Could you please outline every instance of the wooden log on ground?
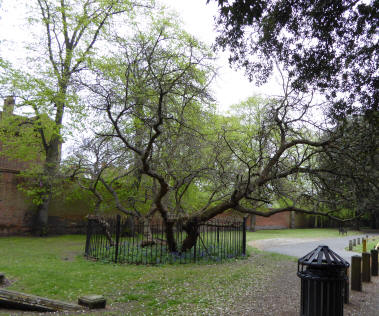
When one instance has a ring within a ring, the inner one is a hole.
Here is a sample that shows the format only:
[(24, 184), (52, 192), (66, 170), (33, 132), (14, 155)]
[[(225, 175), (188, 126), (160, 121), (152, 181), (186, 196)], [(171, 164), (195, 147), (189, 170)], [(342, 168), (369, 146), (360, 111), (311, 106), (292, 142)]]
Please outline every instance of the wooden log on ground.
[(0, 289), (0, 307), (13, 309), (17, 309), (31, 311), (49, 312), (62, 311), (74, 311), (83, 310), (83, 307), (78, 305), (60, 301), (32, 295), (3, 289)]

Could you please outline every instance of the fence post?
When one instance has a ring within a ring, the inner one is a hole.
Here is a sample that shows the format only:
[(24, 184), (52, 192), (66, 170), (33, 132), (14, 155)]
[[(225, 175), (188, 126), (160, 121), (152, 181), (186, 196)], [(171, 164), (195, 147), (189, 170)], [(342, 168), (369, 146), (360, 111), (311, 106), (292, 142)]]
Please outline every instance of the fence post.
[(242, 254), (245, 255), (246, 255), (246, 222), (247, 218), (245, 216), (243, 219), (243, 233), (242, 248), (243, 246), (242, 250)]
[(344, 302), (345, 304), (349, 304), (349, 297), (350, 293), (349, 288), (349, 277), (350, 273), (349, 272), (349, 268), (347, 268), (346, 271), (346, 279), (344, 293)]
[(349, 240), (349, 251), (352, 251), (353, 247), (352, 242), (352, 240)]
[(357, 255), (351, 257), (351, 289), (357, 291), (362, 291), (362, 283), (361, 264), (361, 257)]
[(116, 220), (116, 237), (115, 254), (115, 263), (117, 263), (118, 257), (119, 247), (120, 229), (121, 216), (119, 215), (117, 215)]
[(378, 251), (379, 250), (373, 249), (371, 251), (371, 275), (374, 276), (378, 276)]
[(88, 258), (89, 254), (90, 243), (92, 232), (92, 219), (88, 219), (87, 226), (86, 238), (85, 251), (85, 256), (87, 256)]
[(367, 241), (368, 240), (364, 239), (362, 241), (362, 253), (368, 252), (367, 251)]
[(363, 253), (362, 254), (362, 281), (365, 282), (369, 282), (371, 281), (371, 277), (370, 258), (370, 253), (365, 252)]

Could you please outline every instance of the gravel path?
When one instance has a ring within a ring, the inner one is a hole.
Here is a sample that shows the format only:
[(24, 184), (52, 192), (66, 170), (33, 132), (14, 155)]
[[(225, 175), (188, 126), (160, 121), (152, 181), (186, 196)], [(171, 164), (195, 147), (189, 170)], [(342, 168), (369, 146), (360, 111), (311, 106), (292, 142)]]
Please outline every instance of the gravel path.
[[(356, 236), (352, 236), (337, 238), (331, 238), (325, 239), (321, 238), (307, 239), (283, 238), (269, 239), (249, 242), (249, 245), (262, 250), (293, 256), (299, 258), (311, 251), (319, 245), (327, 245), (334, 251), (350, 262), (351, 255), (357, 255), (357, 253), (344, 250), (348, 245), (349, 240), (354, 238), (363, 237), (363, 235)], [(276, 312), (272, 311), (267, 313), (257, 314), (253, 313), (244, 315), (272, 315), (287, 316), (299, 314), (299, 304), (300, 280), (296, 275), (296, 264), (289, 265), (285, 264), (280, 268), (280, 275), (278, 279), (274, 281), (273, 286), (276, 288), (273, 292), (277, 295), (274, 299), (276, 306), (278, 302), (284, 306)], [(370, 283), (363, 283), (363, 292), (350, 291), (350, 300), (349, 304), (344, 305), (344, 316), (377, 316), (379, 309), (379, 277), (372, 277)], [(378, 234), (369, 234), (369, 236), (378, 236)]]

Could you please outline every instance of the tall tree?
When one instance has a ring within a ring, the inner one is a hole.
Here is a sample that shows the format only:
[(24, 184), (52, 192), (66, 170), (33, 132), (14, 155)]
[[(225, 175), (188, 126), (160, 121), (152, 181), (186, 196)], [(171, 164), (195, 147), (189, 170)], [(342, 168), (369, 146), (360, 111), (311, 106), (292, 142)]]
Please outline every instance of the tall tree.
[(222, 49), (229, 48), (231, 52), (230, 63), (244, 67), (250, 79), (256, 78), (259, 83), (265, 82), (272, 72), (274, 63), (279, 62), (285, 66), (292, 80), (293, 87), (303, 92), (310, 86), (316, 87), (333, 102), (332, 113), (336, 118), (357, 111), (368, 114), (373, 113), (378, 110), (379, 99), (378, 86), (378, 43), (377, 28), (379, 21), (379, 1), (349, 0), (294, 0), (215, 0), (219, 5), (219, 14), (216, 20), (220, 32), (216, 42)]
[[(101, 128), (97, 133), (98, 137), (113, 138), (120, 150), (139, 160), (138, 164), (126, 164), (125, 171), (132, 166), (139, 168), (142, 177), (150, 179), (157, 185), (151, 191), (153, 210), (160, 214), (165, 224), (169, 251), (185, 251), (193, 247), (199, 234), (199, 225), (225, 211), (233, 209), (244, 213), (266, 216), (285, 211), (296, 211), (333, 217), (332, 212), (320, 212), (302, 208), (300, 186), (295, 191), (288, 183), (294, 178), (302, 174), (320, 172), (313, 165), (314, 158), (333, 142), (333, 138), (327, 136), (320, 138), (323, 125), (312, 117), (312, 97), (294, 92), (289, 83), (283, 82), (283, 97), (264, 101), (253, 99), (240, 106), (231, 117), (223, 118), (216, 115), (205, 106), (209, 103), (208, 84), (212, 74), (212, 65), (209, 53), (196, 40), (171, 24), (166, 19), (153, 24), (153, 29), (149, 33), (139, 32), (132, 37), (123, 38), (117, 35), (115, 45), (122, 48), (114, 55), (102, 58), (93, 64), (92, 74), (83, 78), (88, 89), (92, 106), (97, 110)], [(188, 235), (180, 246), (173, 233), (173, 225), (180, 221)], [(285, 201), (284, 205), (266, 212), (259, 210), (259, 206), (269, 204), (278, 199)], [(199, 193), (195, 204), (187, 201), (193, 192)], [(144, 133), (138, 137), (136, 125), (141, 126)], [(124, 207), (114, 195), (120, 211)], [(312, 126), (312, 131), (306, 126)]]
[[(33, 118), (30, 122), (38, 132), (43, 151), (42, 156), (41, 184), (44, 189), (38, 208), (37, 220), (38, 231), (42, 234), (47, 233), (49, 203), (52, 195), (52, 182), (56, 176), (59, 164), (64, 132), (64, 113), (78, 114), (83, 111), (83, 107), (78, 107), (78, 99), (77, 90), (73, 83), (73, 78), (81, 72), (86, 66), (87, 60), (95, 51), (96, 45), (105, 35), (112, 22), (114, 16), (122, 14), (128, 15), (138, 3), (134, 1), (124, 0), (81, 0), (77, 1), (65, 0), (35, 0), (33, 4), (34, 14), (31, 18), (42, 31), (41, 42), (36, 48), (38, 55), (32, 49), (31, 56), (37, 56), (29, 58), (27, 71), (9, 69), (8, 78), (9, 94), (15, 95), (19, 101), (18, 108), (26, 107)], [(48, 133), (42, 119), (46, 114), (51, 120), (48, 124), (50, 130)], [(51, 122), (53, 122), (53, 127), (51, 131)], [(150, 1), (143, 4), (148, 5)]]

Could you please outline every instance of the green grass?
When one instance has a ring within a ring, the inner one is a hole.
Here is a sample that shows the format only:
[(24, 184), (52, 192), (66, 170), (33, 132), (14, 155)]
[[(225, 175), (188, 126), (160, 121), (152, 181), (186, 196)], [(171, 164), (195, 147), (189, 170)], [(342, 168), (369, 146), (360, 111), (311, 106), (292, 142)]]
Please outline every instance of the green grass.
[(222, 309), (227, 308), (232, 309), (240, 294), (258, 289), (262, 291), (270, 291), (270, 278), (280, 273), (278, 266), (287, 257), (249, 250), (252, 255), (249, 259), (231, 260), (222, 264), (196, 264), (151, 266), (141, 265), (126, 265), (97, 262), (86, 260), (82, 255), (84, 248), (85, 236), (61, 236), (44, 238), (24, 237), (8, 237), (0, 238), (0, 269), (11, 282), (10, 289), (51, 298), (73, 302), (77, 301), (78, 296), (85, 294), (103, 294), (107, 298), (110, 308), (107, 313), (114, 315), (125, 314), (125, 310), (131, 315), (172, 315), (176, 313), (180, 315), (196, 314), (201, 315), (211, 314), (215, 307)]
[[(295, 229), (273, 230), (261, 230), (254, 232), (247, 232), (247, 241), (266, 239), (279, 238), (326, 238), (341, 237), (337, 229), (329, 228), (322, 228), (318, 229)], [(361, 233), (357, 231), (348, 231), (347, 234), (350, 235), (356, 235)]]

